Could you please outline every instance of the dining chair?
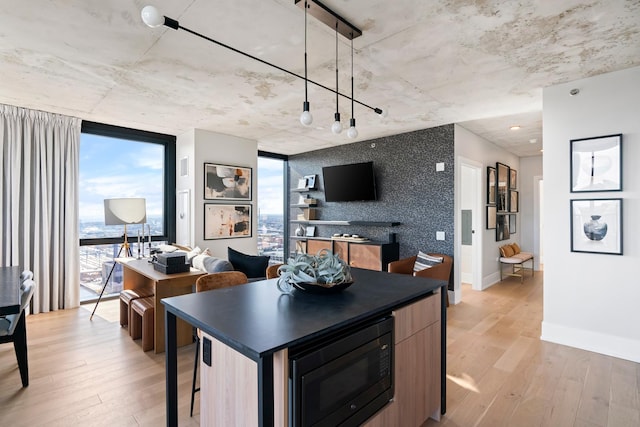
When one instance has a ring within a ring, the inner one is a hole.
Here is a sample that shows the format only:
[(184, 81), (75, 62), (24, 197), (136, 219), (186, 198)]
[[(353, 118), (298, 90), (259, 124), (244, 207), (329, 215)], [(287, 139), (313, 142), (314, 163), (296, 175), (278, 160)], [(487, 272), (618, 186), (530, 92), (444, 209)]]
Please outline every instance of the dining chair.
[[(201, 276), (196, 280), (196, 293), (201, 292), (229, 287), (248, 283), (248, 278), (244, 273), (237, 271), (223, 271), (225, 272), (212, 273)], [(194, 365), (190, 409), (190, 416), (193, 416), (194, 399), (195, 395), (201, 388), (196, 388), (197, 369), (199, 362), (200, 340), (200, 330), (197, 330), (196, 337), (196, 347)]]
[(20, 280), (22, 287), (24, 286), (24, 282), (27, 280), (29, 280), (33, 279), (34, 275), (32, 271), (28, 270), (24, 270), (21, 274), (20, 276)]
[(35, 288), (35, 283), (32, 279), (28, 279), (23, 282), (22, 288), (20, 309), (19, 313), (7, 315), (0, 318), (0, 344), (13, 342), (23, 387), (29, 386), (27, 349), (26, 326), (25, 311), (33, 295)]
[(277, 263), (279, 264), (273, 264), (268, 266), (266, 270), (266, 277), (267, 279), (271, 279), (279, 277), (279, 275), (278, 271), (279, 267), (283, 265), (282, 263)]

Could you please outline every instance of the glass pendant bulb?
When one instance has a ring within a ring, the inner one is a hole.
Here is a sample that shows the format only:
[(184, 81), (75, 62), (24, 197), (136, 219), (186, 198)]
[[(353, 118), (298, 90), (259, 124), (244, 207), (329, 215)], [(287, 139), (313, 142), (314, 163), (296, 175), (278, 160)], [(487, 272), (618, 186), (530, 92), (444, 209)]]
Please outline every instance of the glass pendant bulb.
[(142, 9), (141, 13), (141, 17), (144, 23), (148, 26), (152, 28), (160, 27), (164, 24), (165, 20), (163, 15), (159, 11), (155, 6), (147, 5)]
[(358, 132), (355, 126), (355, 119), (353, 118), (351, 119), (350, 120), (350, 126), (347, 132), (347, 136), (352, 139), (353, 139), (357, 138), (358, 134)]
[(340, 115), (339, 113), (335, 113), (334, 118), (335, 116), (335, 120), (331, 127), (331, 129), (332, 133), (336, 134), (336, 135), (341, 133), (343, 128), (341, 123), (340, 120)]
[(303, 111), (300, 117), (300, 121), (302, 125), (308, 126), (312, 124), (313, 120), (313, 118), (309, 110), (309, 102), (304, 101), (303, 106)]

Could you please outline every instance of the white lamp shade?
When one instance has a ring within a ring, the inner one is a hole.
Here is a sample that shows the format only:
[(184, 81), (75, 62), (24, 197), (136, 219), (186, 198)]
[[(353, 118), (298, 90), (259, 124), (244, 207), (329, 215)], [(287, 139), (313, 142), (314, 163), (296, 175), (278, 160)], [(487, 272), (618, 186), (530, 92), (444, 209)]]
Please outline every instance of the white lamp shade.
[(146, 222), (146, 200), (143, 198), (115, 198), (113, 199), (104, 199), (105, 225), (141, 224)]

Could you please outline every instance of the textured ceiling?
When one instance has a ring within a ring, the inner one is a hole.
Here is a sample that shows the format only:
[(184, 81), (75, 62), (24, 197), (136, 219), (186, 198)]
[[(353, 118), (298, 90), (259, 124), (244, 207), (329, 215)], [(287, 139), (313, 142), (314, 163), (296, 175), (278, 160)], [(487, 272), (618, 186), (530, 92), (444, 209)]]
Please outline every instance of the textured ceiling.
[[(0, 4), (0, 102), (75, 116), (88, 120), (177, 135), (195, 127), (257, 140), (260, 150), (291, 154), (352, 142), (344, 132), (337, 136), (330, 132), (335, 106), (335, 94), (310, 84), (309, 95), (314, 122), (307, 128), (298, 123), (304, 97), (304, 81), (191, 35), (165, 27), (150, 29), (141, 22), (140, 9), (150, 3), (183, 26), (299, 74), (304, 74), (304, 12), (290, 0), (28, 0), (3, 0)], [(355, 112), (360, 141), (455, 122), (521, 156), (538, 154), (542, 143), (542, 87), (640, 65), (640, 0), (604, 0), (473, 1), (452, 0), (324, 0), (325, 4), (364, 31), (354, 42), (355, 98), (369, 105), (390, 110), (385, 120), (356, 103)], [(333, 30), (309, 16), (308, 37), (309, 78), (333, 88), (335, 84), (335, 36)], [(350, 94), (350, 42), (339, 39), (339, 91)], [(340, 98), (340, 110), (345, 127), (351, 115), (349, 100)], [(523, 126), (519, 132), (508, 131), (513, 123)]]

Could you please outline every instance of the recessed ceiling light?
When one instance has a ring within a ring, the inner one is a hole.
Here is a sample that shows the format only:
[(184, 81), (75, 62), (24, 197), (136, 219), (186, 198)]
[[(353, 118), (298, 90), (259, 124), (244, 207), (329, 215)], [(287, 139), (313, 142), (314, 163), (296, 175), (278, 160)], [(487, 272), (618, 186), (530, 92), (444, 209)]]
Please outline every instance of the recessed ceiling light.
[(518, 125), (514, 125), (510, 127), (510, 130), (514, 131), (517, 130), (518, 130), (522, 127)]

